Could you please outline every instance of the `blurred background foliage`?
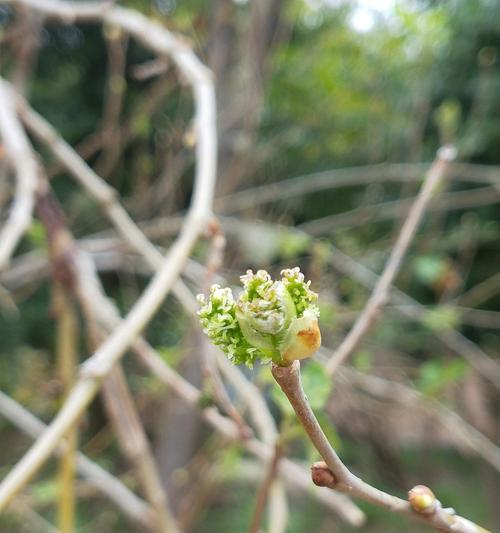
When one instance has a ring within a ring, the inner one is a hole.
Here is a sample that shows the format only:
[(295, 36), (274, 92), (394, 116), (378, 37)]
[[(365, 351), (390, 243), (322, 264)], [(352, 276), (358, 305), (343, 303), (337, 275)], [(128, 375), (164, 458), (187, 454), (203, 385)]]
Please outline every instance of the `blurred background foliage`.
[[(441, 144), (456, 144), (461, 162), (500, 166), (500, 3), (496, 0), (346, 1), (124, 0), (118, 3), (138, 10), (184, 36), (216, 75), (220, 150), (217, 209), (228, 241), (220, 274), (233, 283), (246, 268), (266, 268), (275, 273), (284, 266), (300, 265), (320, 295), (324, 343), (327, 349), (338, 345), (370, 293), (349, 268), (339, 269), (339, 253), (376, 272), (380, 272), (407, 209), (433, 156)], [(162, 63), (113, 28), (91, 25), (67, 26), (38, 19), (39, 42), (23, 86), (31, 102), (120, 194), (128, 210), (160, 246), (167, 246), (172, 237), (169, 223), (189, 205), (193, 167), (190, 95), (168, 60)], [(397, 381), (459, 412), (465, 420), (499, 443), (499, 393), (438, 338), (441, 333), (456, 329), (498, 360), (500, 303), (499, 188), (500, 167), (490, 169), (497, 186), (476, 183), (477, 167), (447, 182), (441, 193), (450, 197), (428, 213), (396, 284), (424, 307), (420, 320), (406, 320), (394, 301), (351, 362), (353, 371)], [(422, 406), (402, 405), (397, 397), (377, 398), (342, 374), (331, 387), (322, 367), (322, 354), (304, 368), (305, 385), (313, 405), (345, 461), (372, 484), (401, 495), (417, 482), (428, 483), (444, 503), (492, 529), (499, 524), (499, 472), (457, 443), (453, 430), (442, 428)], [(161, 471), (186, 530), (203, 532), (244, 531), (249, 525), (256, 489), (250, 461), (239, 448), (223, 448), (191, 412), (178, 417), (175, 400), (150, 376), (127, 359), (127, 375), (160, 463)], [(0, 279), (10, 294), (1, 298), (0, 388), (48, 422), (60, 404), (60, 384), (54, 374), (53, 306), (46, 267), (21, 283), (7, 273)], [(169, 298), (146, 332), (167, 361), (196, 383), (203, 385), (196, 358), (200, 340), (174, 300)], [(109, 226), (99, 209), (39, 147), (75, 237), (97, 240), (111, 234)], [(81, 423), (81, 449), (135, 487), (136, 483), (120, 452), (99, 400)], [(135, 256), (123, 252), (118, 261), (100, 261), (103, 284), (125, 313), (148, 282)], [(287, 453), (309, 462), (316, 457), (264, 368), (247, 373), (261, 387), (281, 427)], [(25, 13), (0, 3), (1, 74), (13, 79), (19, 75)], [(77, 531), (84, 532), (135, 530), (81, 481)], [(304, 494), (290, 493), (290, 531), (354, 532)], [(30, 506), (52, 521), (56, 496), (55, 466), (52, 462), (24, 494)], [(4, 475), (27, 447), (28, 441), (1, 418), (0, 475)], [(421, 527), (361, 504), (368, 516), (366, 532), (421, 531)], [(35, 220), (12, 268), (46, 254), (44, 227)], [(344, 185), (293, 194), (294, 183), (306, 184), (322, 173), (335, 184), (335, 169), (352, 168)], [(14, 511), (0, 518), (0, 531), (35, 531)], [(195, 271), (185, 278), (195, 293), (202, 289), (203, 275)], [(200, 243), (194, 260), (204, 263), (209, 247)], [(180, 450), (168, 433), (171, 427), (185, 443)], [(10, 196), (8, 186), (1, 184), (0, 199), (4, 205)], [(91, 350), (82, 336), (80, 354), (83, 360)], [(392, 171), (386, 164), (405, 164)]]

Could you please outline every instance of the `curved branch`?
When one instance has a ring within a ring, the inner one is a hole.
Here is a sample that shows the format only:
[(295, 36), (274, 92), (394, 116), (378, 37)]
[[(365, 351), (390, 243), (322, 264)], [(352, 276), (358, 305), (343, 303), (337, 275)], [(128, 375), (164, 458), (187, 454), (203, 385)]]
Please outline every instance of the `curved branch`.
[(34, 197), (38, 178), (37, 174), (38, 170), (36, 160), (30, 156), (31, 150), (28, 140), (16, 117), (15, 104), (8, 86), (4, 81), (0, 80), (0, 125), (0, 136), (5, 147), (7, 156), (16, 173), (16, 185), (14, 198), (9, 217), (0, 233), (0, 272), (7, 266), (18, 243), (30, 225), (34, 206)]
[(307, 433), (311, 441), (324, 459), (324, 463), (315, 463), (312, 468), (313, 481), (320, 486), (325, 486), (361, 499), (390, 511), (425, 523), (441, 532), (458, 533), (492, 533), (462, 517), (458, 516), (448, 509), (443, 509), (438, 501), (434, 499), (432, 511), (416, 512), (410, 502), (389, 494), (370, 485), (350, 472), (336, 453), (328, 441), (308, 402), (302, 387), (300, 372), (300, 361), (294, 361), (292, 365), (284, 367), (273, 364), (272, 373), (275, 379), (289, 400), (297, 416)]
[(54, 1), (14, 0), (10, 3), (30, 6), (50, 16), (68, 17), (72, 20), (94, 20), (114, 24), (132, 35), (150, 49), (161, 55), (170, 55), (182, 74), (192, 86), (195, 103), (195, 129), (197, 137), (196, 156), (196, 169), (192, 202), (180, 234), (163, 261), (161, 267), (122, 323), (113, 332), (107, 340), (84, 365), (81, 375), (58, 414), (44, 433), (4, 479), (0, 487), (0, 510), (4, 508), (12, 498), (34, 475), (44, 463), (60, 440), (75, 423), (90, 403), (100, 388), (101, 382), (150, 320), (176, 281), (184, 264), (210, 216), (215, 182), (216, 153), (215, 98), (211, 75), (186, 44), (163, 27), (135, 11), (106, 4), (80, 3), (76, 4)]

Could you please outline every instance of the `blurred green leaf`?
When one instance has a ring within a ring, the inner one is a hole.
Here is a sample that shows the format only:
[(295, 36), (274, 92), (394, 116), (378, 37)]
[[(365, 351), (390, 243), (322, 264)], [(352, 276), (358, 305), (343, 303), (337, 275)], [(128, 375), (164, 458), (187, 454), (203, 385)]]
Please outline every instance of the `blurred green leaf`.
[(465, 375), (468, 369), (467, 363), (462, 359), (456, 359), (452, 361), (431, 360), (425, 363), (419, 368), (419, 377), (417, 381), (417, 387), (425, 394), (431, 396), (437, 395), (450, 384), (460, 381)]
[(461, 319), (459, 310), (446, 306), (436, 306), (436, 307), (426, 310), (424, 315), (422, 321), (428, 328), (434, 331), (443, 331), (457, 328), (460, 324)]

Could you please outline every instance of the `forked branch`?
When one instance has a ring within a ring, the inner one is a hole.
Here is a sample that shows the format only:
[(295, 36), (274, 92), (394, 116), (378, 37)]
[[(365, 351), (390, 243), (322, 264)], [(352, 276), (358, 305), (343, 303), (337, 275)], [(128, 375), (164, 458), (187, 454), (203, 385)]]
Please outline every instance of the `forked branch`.
[(324, 460), (324, 464), (320, 463), (314, 464), (312, 468), (313, 481), (318, 485), (325, 486), (361, 499), (390, 511), (425, 523), (441, 532), (458, 533), (489, 533), (487, 530), (462, 517), (458, 516), (451, 510), (443, 508), (438, 500), (428, 495), (428, 499), (416, 500), (410, 490), (410, 502), (386, 493), (370, 485), (350, 472), (341, 460), (327, 439), (308, 402), (302, 386), (299, 361), (295, 361), (289, 366), (280, 366), (273, 363), (272, 372), (275, 379), (289, 400), (300, 422), (306, 431), (310, 439)]

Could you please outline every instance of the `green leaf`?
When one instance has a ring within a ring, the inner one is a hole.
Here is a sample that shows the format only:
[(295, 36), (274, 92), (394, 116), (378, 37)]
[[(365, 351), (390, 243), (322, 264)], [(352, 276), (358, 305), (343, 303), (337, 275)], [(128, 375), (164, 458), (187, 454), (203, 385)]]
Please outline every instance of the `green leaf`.
[(448, 260), (435, 256), (423, 256), (418, 258), (414, 261), (413, 270), (416, 277), (420, 282), (426, 285), (431, 285), (437, 282), (446, 272), (448, 268)]
[(455, 309), (445, 306), (437, 306), (426, 311), (422, 320), (423, 324), (433, 331), (443, 331), (456, 328), (460, 323), (460, 313)]
[(33, 220), (27, 233), (27, 236), (31, 243), (35, 248), (41, 249), (45, 249), (47, 244), (45, 226), (38, 220)]
[(432, 360), (425, 363), (420, 367), (420, 374), (417, 383), (418, 389), (428, 396), (435, 396), (442, 392), (444, 388), (453, 383), (462, 380), (468, 369), (467, 363), (462, 359), (457, 359), (449, 362), (444, 361)]
[(310, 404), (313, 410), (319, 410), (323, 409), (330, 395), (332, 388), (331, 378), (327, 375), (326, 370), (324, 365), (316, 361), (310, 361), (302, 367), (302, 379), (304, 388)]

